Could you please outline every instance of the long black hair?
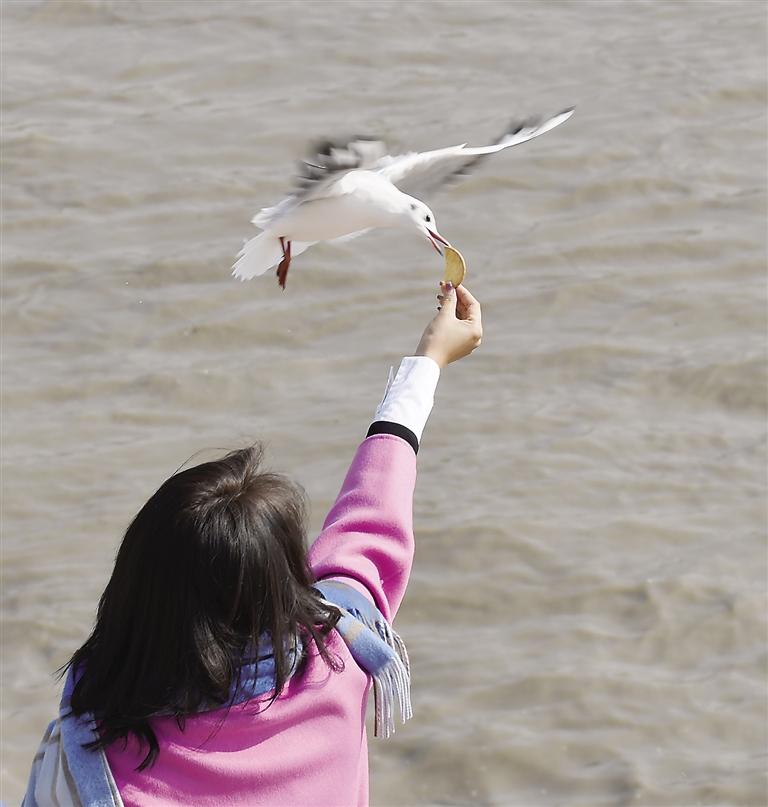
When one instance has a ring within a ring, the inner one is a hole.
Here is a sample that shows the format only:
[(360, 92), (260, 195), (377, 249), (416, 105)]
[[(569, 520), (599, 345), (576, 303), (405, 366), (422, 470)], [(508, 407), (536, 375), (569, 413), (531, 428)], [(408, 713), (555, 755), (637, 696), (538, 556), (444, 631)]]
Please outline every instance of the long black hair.
[(298, 635), (307, 652), (318, 652), (334, 670), (339, 663), (327, 650), (324, 639), (340, 618), (339, 612), (323, 605), (312, 587), (314, 580), (307, 562), (305, 538), (306, 496), (299, 486), (279, 474), (260, 471), (261, 449), (253, 446), (182, 471), (168, 478), (133, 519), (119, 548), (113, 573), (100, 600), (94, 631), (65, 666), (80, 675), (70, 700), (73, 713), (92, 712), (98, 722), (101, 736), (88, 747), (103, 748), (132, 733), (149, 748), (138, 770), (153, 764), (160, 750), (149, 721), (153, 715), (173, 715), (182, 727), (184, 718), (206, 704), (226, 705), (245, 649), (255, 647), (265, 631), (272, 639), (277, 685), (266, 705), (278, 698), (291, 671), (284, 647)]

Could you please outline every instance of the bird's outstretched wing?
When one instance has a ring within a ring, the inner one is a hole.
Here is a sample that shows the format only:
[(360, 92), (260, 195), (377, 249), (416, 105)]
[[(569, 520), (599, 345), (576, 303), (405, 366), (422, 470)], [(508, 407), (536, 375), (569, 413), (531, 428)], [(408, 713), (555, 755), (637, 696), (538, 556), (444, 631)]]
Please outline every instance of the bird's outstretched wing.
[(334, 185), (350, 170), (371, 169), (387, 154), (386, 145), (382, 139), (364, 136), (355, 136), (330, 140), (317, 141), (311, 146), (307, 157), (299, 163), (299, 173), (295, 181), (296, 187), (295, 195), (303, 201), (322, 197), (327, 195), (330, 186)]
[(310, 146), (306, 157), (299, 162), (297, 174), (292, 192), (275, 206), (261, 209), (252, 219), (252, 223), (264, 229), (298, 205), (307, 202), (343, 194), (353, 189), (344, 182), (344, 177), (352, 170), (373, 168), (387, 153), (386, 144), (380, 138), (357, 135), (316, 141)]
[(544, 121), (530, 120), (513, 122), (493, 144), (480, 147), (469, 147), (465, 144), (421, 153), (414, 152), (397, 156), (383, 155), (373, 168), (404, 192), (412, 195), (419, 196), (465, 174), (486, 156), (537, 137), (566, 121), (575, 111), (570, 108)]

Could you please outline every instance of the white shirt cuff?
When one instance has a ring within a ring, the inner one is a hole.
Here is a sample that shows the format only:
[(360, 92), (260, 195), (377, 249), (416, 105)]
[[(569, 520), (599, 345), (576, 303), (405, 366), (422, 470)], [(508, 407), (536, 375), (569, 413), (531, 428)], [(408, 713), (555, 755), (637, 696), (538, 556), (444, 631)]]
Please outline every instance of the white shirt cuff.
[(392, 369), (383, 399), (376, 410), (375, 421), (386, 421), (400, 424), (413, 432), (419, 442), (433, 405), (435, 391), (440, 375), (440, 368), (433, 359), (423, 356), (403, 358), (397, 373), (392, 379)]

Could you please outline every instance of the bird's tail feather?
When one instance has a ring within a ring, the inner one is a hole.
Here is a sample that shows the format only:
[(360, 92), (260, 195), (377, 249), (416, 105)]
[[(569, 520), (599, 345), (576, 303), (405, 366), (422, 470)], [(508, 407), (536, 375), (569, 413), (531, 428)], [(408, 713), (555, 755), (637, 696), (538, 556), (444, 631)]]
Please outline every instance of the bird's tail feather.
[[(279, 238), (267, 232), (262, 232), (246, 242), (238, 254), (237, 259), (233, 267), (232, 275), (241, 280), (247, 280), (264, 273), (278, 264), (283, 257), (283, 253)], [(314, 242), (291, 242), (291, 256), (294, 257), (309, 248)]]

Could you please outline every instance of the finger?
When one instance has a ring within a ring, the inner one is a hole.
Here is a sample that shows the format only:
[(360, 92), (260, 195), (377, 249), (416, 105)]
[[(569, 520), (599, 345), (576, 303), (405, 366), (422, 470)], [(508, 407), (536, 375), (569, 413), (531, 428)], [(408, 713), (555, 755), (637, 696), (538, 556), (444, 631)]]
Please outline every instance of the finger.
[(456, 291), (450, 282), (444, 284), (441, 280), (440, 286), (441, 290), (441, 295), (437, 296), (441, 304), (441, 315), (446, 316), (451, 315), (455, 315), (457, 302), (457, 298)]
[(481, 307), (479, 301), (467, 290), (465, 286), (461, 285), (456, 289), (458, 300), (464, 314), (464, 319), (473, 321), (481, 324)]

